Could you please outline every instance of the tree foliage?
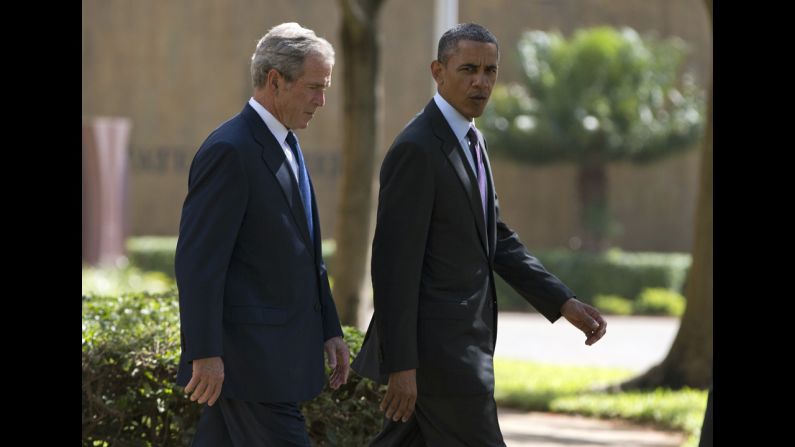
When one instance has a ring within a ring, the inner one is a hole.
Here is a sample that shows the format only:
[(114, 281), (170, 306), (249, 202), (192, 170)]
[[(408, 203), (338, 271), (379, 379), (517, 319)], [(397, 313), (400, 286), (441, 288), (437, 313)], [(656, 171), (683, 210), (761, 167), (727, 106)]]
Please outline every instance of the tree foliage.
[(659, 39), (651, 35), (643, 37), (631, 28), (598, 27), (577, 31), (569, 41), (557, 32), (532, 31), (524, 33), (518, 45), (525, 75), (525, 85), (497, 86), (491, 102), (479, 124), (489, 139), (491, 152), (534, 163), (569, 162), (581, 165), (623, 160), (639, 162), (649, 161), (692, 146), (702, 134), (704, 96), (691, 74), (682, 72), (687, 45), (679, 38)]
[(479, 126), (487, 137), (490, 152), (528, 163), (569, 162), (579, 167), (577, 175), (582, 247), (590, 251), (600, 251), (609, 247), (609, 239), (616, 227), (609, 214), (607, 164), (615, 161), (648, 162), (694, 146), (703, 133), (703, 113), (704, 95), (692, 75), (684, 71), (686, 44), (679, 38), (660, 39), (652, 35), (642, 36), (630, 28), (597, 27), (579, 30), (568, 40), (557, 32), (530, 31), (523, 34), (517, 44), (524, 71), (524, 83), (495, 87), (490, 104), (479, 121)]

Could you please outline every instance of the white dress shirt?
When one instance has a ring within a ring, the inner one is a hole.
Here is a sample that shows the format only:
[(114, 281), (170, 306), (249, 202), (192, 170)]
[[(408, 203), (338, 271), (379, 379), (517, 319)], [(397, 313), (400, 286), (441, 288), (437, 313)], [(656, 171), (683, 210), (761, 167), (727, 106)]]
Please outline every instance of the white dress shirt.
[[(471, 151), (469, 149), (469, 141), (466, 135), (470, 127), (474, 129), (480, 141), (480, 134), (477, 130), (474, 124), (474, 120), (468, 120), (462, 115), (452, 106), (437, 92), (433, 98), (452, 130), (468, 161), (470, 166), (477, 177), (478, 170), (473, 159)], [(481, 141), (481, 148), (484, 147)]]
[(252, 97), (249, 100), (249, 105), (257, 112), (276, 139), (279, 142), (296, 180), (298, 184), (298, 165), (292, 150), (286, 141), (289, 130), (280, 122), (266, 109)]

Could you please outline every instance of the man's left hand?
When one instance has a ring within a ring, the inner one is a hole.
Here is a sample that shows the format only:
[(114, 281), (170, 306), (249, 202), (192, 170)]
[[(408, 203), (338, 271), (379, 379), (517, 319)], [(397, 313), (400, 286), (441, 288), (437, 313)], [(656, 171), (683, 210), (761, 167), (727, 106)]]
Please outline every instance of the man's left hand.
[(570, 298), (562, 306), (560, 312), (570, 323), (582, 331), (587, 336), (585, 344), (590, 346), (602, 338), (606, 332), (606, 322), (597, 309), (574, 298)]
[(329, 339), (324, 343), (328, 366), (333, 370), (329, 380), (330, 387), (336, 390), (343, 384), (347, 383), (349, 372), (349, 365), (350, 355), (349, 350), (342, 337), (337, 336)]

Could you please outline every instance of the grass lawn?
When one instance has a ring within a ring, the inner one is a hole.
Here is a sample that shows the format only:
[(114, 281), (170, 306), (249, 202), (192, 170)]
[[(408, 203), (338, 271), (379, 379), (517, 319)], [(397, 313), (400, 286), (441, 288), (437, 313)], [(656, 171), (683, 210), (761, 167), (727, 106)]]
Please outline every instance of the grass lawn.
[(608, 385), (617, 383), (633, 376), (635, 371), (617, 368), (548, 365), (525, 361), (502, 359), (495, 359), (495, 376), (496, 386), (495, 395), (498, 405), (522, 410), (577, 414), (603, 418), (618, 418), (643, 423), (651, 423), (658, 427), (686, 432), (690, 437), (684, 446), (697, 446), (707, 400), (707, 391), (688, 389), (676, 390), (658, 389), (646, 392), (636, 392), (607, 393), (598, 390)]

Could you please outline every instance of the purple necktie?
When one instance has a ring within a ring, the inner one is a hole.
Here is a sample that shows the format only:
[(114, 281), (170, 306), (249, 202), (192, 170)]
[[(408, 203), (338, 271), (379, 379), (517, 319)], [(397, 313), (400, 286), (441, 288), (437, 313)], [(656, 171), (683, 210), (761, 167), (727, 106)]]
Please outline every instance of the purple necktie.
[(474, 127), (470, 127), (467, 133), (467, 137), (469, 141), (470, 150), (472, 153), (477, 169), (477, 177), (481, 200), (483, 208), (484, 218), (484, 222), (488, 222), (486, 210), (487, 205), (486, 198), (486, 184), (487, 180), (484, 163), (482, 157), (482, 152), (477, 134)]

